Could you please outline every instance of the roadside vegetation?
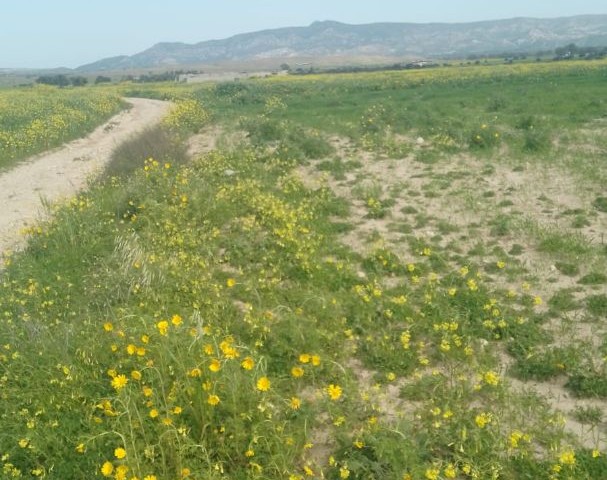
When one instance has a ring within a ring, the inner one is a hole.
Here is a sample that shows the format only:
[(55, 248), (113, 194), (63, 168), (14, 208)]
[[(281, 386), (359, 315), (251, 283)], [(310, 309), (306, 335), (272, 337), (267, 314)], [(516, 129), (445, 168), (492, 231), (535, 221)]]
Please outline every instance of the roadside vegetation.
[(11, 166), (30, 155), (44, 151), (62, 144), (67, 141), (82, 137), (126, 106), (115, 90), (105, 90), (98, 88), (82, 88), (75, 90), (65, 90), (43, 85), (30, 88), (10, 89), (0, 90), (0, 170)]
[[(106, 174), (79, 196), (55, 208), (53, 220), (30, 229), (28, 249), (8, 258), (0, 279), (0, 467), (7, 478), (105, 478), (137, 480), (212, 479), (375, 479), (398, 480), (490, 479), (595, 479), (607, 477), (607, 245), (605, 140), (607, 63), (574, 63), (299, 77), (191, 86), (160, 84), (115, 87), (123, 94), (170, 99), (177, 103), (164, 125), (119, 148)], [(213, 135), (214, 148), (186, 160), (184, 142), (197, 131), (195, 138)]]

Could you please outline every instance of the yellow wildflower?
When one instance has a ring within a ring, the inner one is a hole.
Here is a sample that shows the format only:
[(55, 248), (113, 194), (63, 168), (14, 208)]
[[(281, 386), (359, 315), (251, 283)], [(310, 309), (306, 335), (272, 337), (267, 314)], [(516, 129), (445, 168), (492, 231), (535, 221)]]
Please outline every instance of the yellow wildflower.
[(208, 367), (210, 371), (214, 372), (218, 372), (221, 368), (221, 364), (219, 360), (215, 359), (212, 359)]
[(327, 393), (329, 396), (331, 400), (335, 401), (339, 399), (341, 397), (342, 393), (342, 389), (339, 385), (330, 384), (327, 388)]
[(166, 336), (168, 332), (169, 325), (168, 321), (164, 320), (159, 321), (156, 326), (158, 330), (161, 335)]
[(112, 379), (111, 384), (114, 389), (118, 391), (125, 387), (126, 386), (128, 382), (128, 378), (126, 376), (121, 374), (116, 376)]
[(112, 463), (108, 461), (107, 461), (102, 465), (101, 470), (102, 475), (106, 477), (110, 477), (114, 471), (114, 467)]
[(253, 369), (255, 364), (254, 360), (250, 357), (246, 357), (246, 358), (242, 360), (241, 365), (245, 370), (251, 370)]
[(563, 465), (567, 465), (571, 466), (575, 464), (576, 463), (575, 452), (572, 450), (567, 450), (562, 453), (559, 457), (559, 463)]
[(271, 381), (265, 376), (258, 379), (256, 386), (258, 390), (263, 392), (269, 390), (271, 386)]
[(488, 371), (483, 375), (483, 379), (488, 385), (497, 386), (499, 383), (500, 379), (498, 374), (492, 371)]
[(475, 422), (478, 427), (482, 429), (483, 428), (492, 421), (492, 415), (489, 413), (481, 413), (475, 417)]

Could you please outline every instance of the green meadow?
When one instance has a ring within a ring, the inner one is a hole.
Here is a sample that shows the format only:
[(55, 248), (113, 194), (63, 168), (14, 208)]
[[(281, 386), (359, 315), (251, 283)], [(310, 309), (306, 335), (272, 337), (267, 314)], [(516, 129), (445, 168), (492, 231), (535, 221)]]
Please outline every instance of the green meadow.
[(2, 478), (154, 480), (327, 479), (429, 480), (458, 479), (597, 479), (607, 477), (607, 162), (607, 62), (563, 63), (458, 67), (399, 72), (294, 76), (200, 85), (117, 85), (113, 94), (168, 99), (176, 105), (163, 125), (119, 147), (107, 171), (75, 198), (53, 208), (53, 218), (31, 229), (25, 250), (5, 257), (0, 279), (0, 467)]
[(91, 88), (58, 90), (51, 87), (37, 85), (24, 88), (0, 90), (0, 170), (5, 170), (31, 155), (49, 150), (66, 142), (83, 136), (125, 107), (117, 92), (99, 88)]

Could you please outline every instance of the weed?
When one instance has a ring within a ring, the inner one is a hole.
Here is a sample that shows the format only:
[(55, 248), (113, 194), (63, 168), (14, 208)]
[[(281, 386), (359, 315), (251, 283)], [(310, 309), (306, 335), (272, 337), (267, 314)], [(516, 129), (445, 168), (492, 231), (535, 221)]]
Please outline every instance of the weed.
[(603, 197), (599, 196), (593, 202), (593, 204), (594, 208), (601, 212), (607, 213), (607, 197)]
[(576, 215), (571, 224), (571, 227), (574, 228), (578, 229), (586, 227), (591, 225), (591, 223), (587, 218), (585, 215)]
[(578, 284), (589, 285), (598, 285), (607, 283), (607, 277), (604, 273), (596, 272), (592, 272), (585, 275), (578, 280)]
[(585, 370), (580, 372), (577, 372), (570, 376), (566, 386), (570, 390), (579, 397), (607, 397), (607, 379), (603, 372), (599, 372), (592, 370)]
[(545, 130), (534, 128), (530, 128), (525, 131), (523, 141), (523, 147), (522, 147), (525, 152), (544, 152), (550, 149), (551, 144), (551, 140), (548, 134)]
[(558, 313), (561, 312), (565, 312), (577, 309), (578, 307), (578, 303), (574, 295), (570, 289), (563, 289), (558, 291), (549, 299), (548, 304), (554, 312)]
[(528, 354), (526, 358), (517, 360), (512, 372), (518, 377), (524, 380), (532, 380), (544, 381), (563, 374), (567, 366), (568, 353), (560, 348), (553, 348), (543, 352), (536, 352)]
[(316, 168), (321, 171), (326, 171), (330, 172), (336, 180), (341, 180), (345, 179), (345, 174), (349, 171), (357, 169), (361, 167), (361, 163), (357, 161), (344, 161), (338, 157), (332, 160), (325, 160), (317, 164)]
[(585, 406), (579, 406), (574, 409), (573, 414), (574, 418), (581, 423), (591, 425), (597, 425), (601, 423), (603, 418), (604, 412), (599, 407), (591, 406), (583, 407)]
[(401, 212), (404, 214), (410, 215), (411, 214), (417, 214), (418, 212), (418, 210), (414, 207), (409, 205), (402, 207)]
[(557, 270), (563, 274), (571, 277), (579, 275), (580, 271), (578, 264), (563, 262), (555, 262), (555, 266)]
[(508, 253), (510, 254), (508, 255), (516, 256), (521, 255), (525, 250), (525, 249), (522, 245), (514, 243)]
[(587, 308), (590, 314), (599, 317), (603, 317), (607, 316), (607, 295), (603, 294), (598, 294), (596, 295), (592, 295), (586, 298), (586, 302)]
[(491, 228), (491, 234), (500, 237), (505, 236), (509, 234), (512, 228), (512, 216), (499, 214), (490, 222)]
[(106, 166), (104, 172), (104, 177), (121, 176), (128, 175), (142, 168), (146, 160), (153, 158), (164, 163), (168, 162), (177, 165), (184, 164), (188, 159), (186, 145), (168, 129), (163, 126), (149, 128), (118, 146), (112, 153), (111, 159)]
[(494, 126), (486, 124), (483, 124), (478, 127), (473, 129), (469, 136), (469, 144), (471, 148), (484, 149), (494, 148), (501, 143), (501, 136), (499, 131)]

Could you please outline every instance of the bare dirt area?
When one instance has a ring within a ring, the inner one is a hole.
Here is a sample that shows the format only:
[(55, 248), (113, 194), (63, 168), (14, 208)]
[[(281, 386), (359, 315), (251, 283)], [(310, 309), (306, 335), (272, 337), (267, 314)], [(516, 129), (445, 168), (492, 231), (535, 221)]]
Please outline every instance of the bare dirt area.
[(2, 210), (0, 217), (0, 254), (16, 248), (22, 243), (23, 238), (20, 231), (45, 215), (43, 205), (72, 195), (84, 187), (91, 176), (108, 162), (115, 147), (143, 129), (159, 122), (166, 114), (170, 106), (170, 102), (139, 98), (129, 98), (125, 100), (133, 107), (118, 114), (84, 138), (73, 141), (55, 150), (34, 156), (11, 170), (0, 174), (0, 203)]
[[(606, 216), (593, 211), (592, 201), (601, 191), (601, 186), (587, 181), (582, 188), (580, 179), (558, 166), (489, 162), (465, 152), (429, 163), (419, 162), (418, 154), (423, 147), (410, 140), (411, 153), (402, 159), (376, 158), (368, 152), (358, 149), (346, 139), (333, 138), (331, 142), (341, 160), (356, 159), (358, 163), (339, 176), (318, 168), (319, 162), (297, 169), (297, 176), (312, 189), (325, 184), (349, 204), (352, 230), (342, 235), (342, 242), (362, 255), (368, 255), (379, 246), (388, 248), (405, 263), (414, 261), (418, 252), (411, 250), (411, 236), (454, 253), (453, 258), (445, 257), (454, 269), (460, 268), (461, 254), (473, 258), (488, 270), (500, 259), (506, 259), (512, 273), (492, 280), (496, 288), (522, 292), (520, 281), (531, 282), (534, 294), (545, 300), (536, 310), (550, 319), (542, 326), (554, 339), (543, 348), (587, 349), (586, 355), (599, 350), (607, 332), (603, 323), (581, 314), (579, 308), (589, 296), (607, 293), (606, 284), (585, 285), (584, 275), (602, 270), (602, 263), (591, 253), (586, 253), (587, 262), (573, 257), (569, 251), (577, 241), (591, 252), (600, 249), (607, 231)], [(577, 419), (576, 413), (592, 409), (607, 413), (607, 402), (602, 398), (578, 398), (566, 385), (566, 377), (523, 381), (510, 374), (515, 360), (503, 352), (497, 363), (514, 396), (530, 394), (561, 415), (565, 430), (587, 448), (604, 448), (607, 444), (607, 428), (604, 420), (591, 427)], [(564, 275), (557, 269), (558, 261), (579, 261), (579, 271), (573, 276)], [(375, 219), (369, 198), (375, 198), (386, 205), (385, 213)], [(550, 241), (556, 233), (562, 235), (564, 246), (555, 252)], [(560, 310), (563, 299), (570, 290), (573, 306)], [(399, 401), (396, 395), (386, 401), (398, 405)]]

